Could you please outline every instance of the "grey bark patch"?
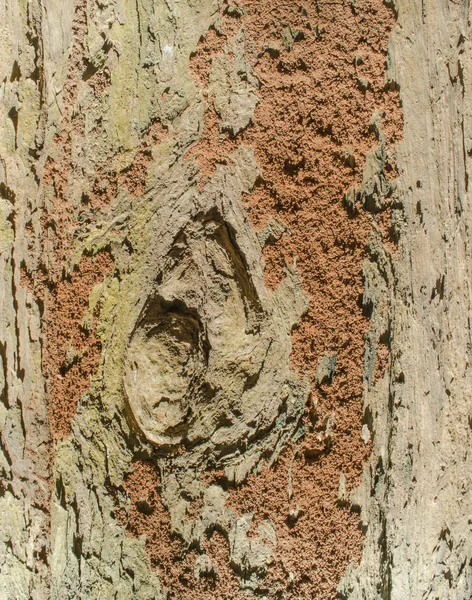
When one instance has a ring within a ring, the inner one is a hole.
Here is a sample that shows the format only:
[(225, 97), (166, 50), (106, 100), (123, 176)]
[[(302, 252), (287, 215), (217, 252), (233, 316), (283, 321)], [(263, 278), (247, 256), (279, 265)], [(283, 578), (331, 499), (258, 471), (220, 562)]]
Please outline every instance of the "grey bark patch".
[(325, 354), (321, 359), (318, 365), (316, 370), (316, 374), (315, 378), (318, 385), (325, 384), (331, 384), (336, 370), (336, 354)]

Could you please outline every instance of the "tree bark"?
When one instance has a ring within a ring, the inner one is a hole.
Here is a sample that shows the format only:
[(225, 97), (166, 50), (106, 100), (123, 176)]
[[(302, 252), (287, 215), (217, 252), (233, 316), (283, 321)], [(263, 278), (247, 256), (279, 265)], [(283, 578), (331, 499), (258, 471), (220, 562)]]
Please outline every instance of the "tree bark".
[(469, 3), (360, 0), (352, 3), (227, 0), (21, 0), (1, 4), (0, 267), (0, 597), (7, 599), (236, 599), (240, 598), (467, 599), (472, 596), (470, 456), (472, 418), (470, 368), (470, 206), (469, 173), (472, 150), (469, 94), (472, 74)]

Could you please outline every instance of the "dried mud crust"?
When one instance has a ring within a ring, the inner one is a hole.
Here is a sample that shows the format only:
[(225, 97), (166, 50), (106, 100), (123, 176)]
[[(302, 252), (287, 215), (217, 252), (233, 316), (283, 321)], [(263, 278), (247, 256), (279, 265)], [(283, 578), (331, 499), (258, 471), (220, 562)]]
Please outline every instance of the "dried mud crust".
[(75, 414), (78, 399), (89, 390), (91, 378), (96, 372), (100, 359), (102, 346), (95, 330), (98, 316), (98, 307), (91, 316), (91, 323), (85, 324), (83, 319), (89, 307), (89, 297), (95, 285), (100, 284), (113, 267), (113, 261), (107, 252), (103, 252), (94, 257), (85, 256), (71, 275), (57, 283), (48, 294), (46, 322), (46, 335), (43, 360), (43, 369), (49, 396), (49, 409), (52, 434), (55, 439), (69, 435), (71, 422)]
[[(224, 6), (221, 32), (210, 30), (191, 62), (191, 69), (209, 104), (205, 129), (198, 145), (190, 153), (201, 163), (202, 183), (214, 173), (216, 163), (225, 164), (239, 142), (253, 146), (262, 174), (255, 191), (244, 199), (254, 227), (261, 230), (272, 216), (286, 224), (289, 232), (265, 248), (266, 284), (274, 289), (284, 277), (284, 265), (296, 263), (311, 307), (293, 333), (293, 364), (309, 378), (312, 389), (305, 417), (307, 433), (299, 445), (288, 448), (273, 468), (268, 468), (231, 492), (228, 505), (240, 513), (253, 513), (255, 526), (266, 518), (275, 523), (278, 541), (274, 561), (264, 583), (268, 598), (327, 599), (336, 597), (336, 588), (349, 562), (360, 559), (363, 536), (357, 515), (339, 495), (340, 482), (345, 480), (348, 493), (357, 483), (370, 449), (361, 439), (364, 336), (370, 325), (360, 303), (363, 291), (362, 266), (373, 225), (395, 251), (390, 238), (389, 207), (374, 216), (361, 209), (350, 215), (342, 201), (348, 189), (361, 187), (366, 156), (380, 144), (371, 123), (374, 114), (380, 114), (387, 156), (386, 176), (392, 180), (396, 174), (392, 148), (401, 135), (402, 123), (398, 92), (385, 84), (388, 38), (395, 24), (393, 13), (380, 1), (297, 3), (282, 0), (244, 1)], [(260, 83), (259, 100), (251, 126), (234, 138), (219, 131), (220, 120), (206, 91), (212, 59), (241, 27), (245, 29), (246, 57)], [(191, 568), (180, 547), (164, 543), (147, 541), (147, 549), (175, 599), (244, 598), (226, 568), (212, 580), (211, 590), (187, 575)], [(320, 383), (316, 376), (319, 361), (327, 354), (337, 356), (333, 381)], [(137, 536), (147, 531), (150, 522), (131, 512), (128, 528)], [(225, 568), (224, 543), (207, 553), (221, 568)], [(388, 349), (382, 347), (376, 374), (377, 379), (387, 364)], [(139, 494), (146, 494), (146, 482), (141, 482)], [(137, 490), (127, 485), (132, 498)]]

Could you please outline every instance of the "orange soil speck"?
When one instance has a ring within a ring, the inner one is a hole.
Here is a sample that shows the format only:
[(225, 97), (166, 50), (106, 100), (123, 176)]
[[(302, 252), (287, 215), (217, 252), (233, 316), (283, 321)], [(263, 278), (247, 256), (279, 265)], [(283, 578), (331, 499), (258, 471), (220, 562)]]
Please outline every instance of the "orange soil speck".
[(199, 143), (188, 152), (186, 156), (188, 158), (194, 157), (200, 167), (201, 176), (199, 184), (200, 189), (203, 189), (206, 180), (215, 173), (217, 164), (225, 165), (231, 163), (231, 155), (235, 150), (237, 146), (236, 142), (225, 134), (220, 134), (219, 125), (220, 120), (213, 106), (210, 105), (206, 114), (205, 130)]
[(374, 375), (374, 382), (379, 381), (383, 376), (387, 368), (390, 355), (390, 350), (389, 346), (387, 342), (381, 339), (378, 344), (377, 351), (375, 370)]
[(198, 84), (202, 87), (205, 98), (207, 98), (206, 87), (208, 86), (212, 60), (215, 57), (222, 51), (227, 39), (226, 35), (217, 32), (214, 28), (210, 28), (205, 37), (199, 43), (196, 53), (192, 56), (190, 61), (189, 70)]
[(390, 206), (388, 206), (381, 212), (374, 216), (375, 221), (375, 226), (380, 233), (384, 242), (384, 245), (391, 255), (393, 255), (398, 251), (397, 241), (394, 234), (392, 219), (392, 210)]

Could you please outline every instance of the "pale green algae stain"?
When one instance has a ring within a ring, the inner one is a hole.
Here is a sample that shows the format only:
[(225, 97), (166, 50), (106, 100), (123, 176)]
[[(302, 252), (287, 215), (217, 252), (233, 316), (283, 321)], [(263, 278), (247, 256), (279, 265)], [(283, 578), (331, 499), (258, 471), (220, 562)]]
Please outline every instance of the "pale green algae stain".
[[(137, 146), (139, 142), (136, 130), (133, 133), (133, 124), (138, 87), (138, 77), (139, 63), (135, 60), (139, 57), (140, 39), (138, 25), (138, 16), (136, 12), (136, 2), (132, 0), (124, 0), (124, 24), (115, 21), (110, 32), (110, 38), (119, 51), (119, 58), (111, 76), (111, 83), (109, 95), (109, 133), (113, 148), (117, 151), (122, 149), (125, 151)], [(143, 97), (140, 101), (146, 101)]]

